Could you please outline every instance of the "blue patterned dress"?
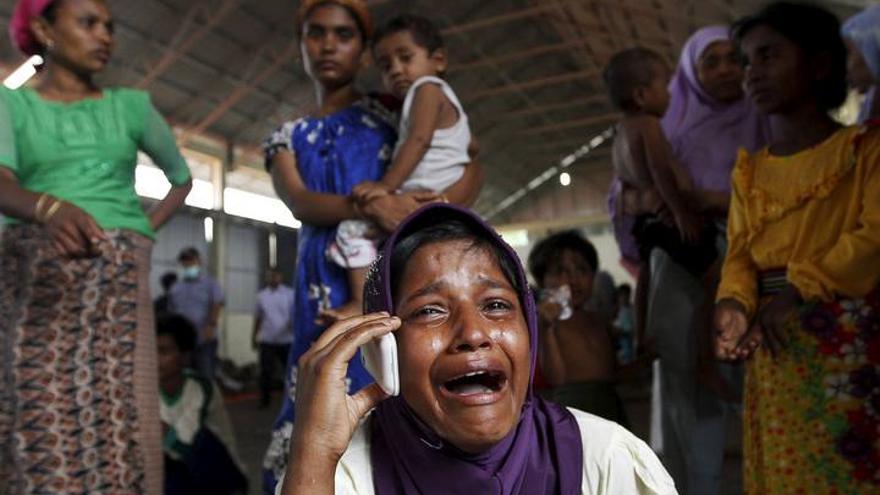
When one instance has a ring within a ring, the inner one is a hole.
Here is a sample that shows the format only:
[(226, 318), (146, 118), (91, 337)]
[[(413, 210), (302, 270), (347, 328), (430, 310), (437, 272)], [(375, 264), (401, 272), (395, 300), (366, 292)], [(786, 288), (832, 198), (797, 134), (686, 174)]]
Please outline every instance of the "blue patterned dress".
[[(374, 97), (365, 97), (348, 108), (321, 118), (309, 117), (286, 123), (276, 130), (264, 144), (267, 165), (278, 150), (289, 150), (295, 155), (299, 172), (306, 187), (313, 192), (343, 195), (349, 195), (354, 186), (363, 181), (377, 181), (381, 178), (390, 161), (396, 137), (396, 116)], [(349, 301), (349, 292), (346, 272), (327, 258), (325, 251), (335, 236), (335, 227), (312, 226), (304, 223), (299, 231), (293, 318), (294, 341), (288, 360), (286, 395), (279, 416), (274, 424), (272, 438), (263, 463), (264, 492), (272, 493), (286, 466), (294, 413), (294, 402), (298, 360), (325, 328), (314, 323), (318, 313), (321, 309), (337, 307)], [(349, 392), (357, 391), (373, 381), (357, 357), (351, 361), (348, 372)]]

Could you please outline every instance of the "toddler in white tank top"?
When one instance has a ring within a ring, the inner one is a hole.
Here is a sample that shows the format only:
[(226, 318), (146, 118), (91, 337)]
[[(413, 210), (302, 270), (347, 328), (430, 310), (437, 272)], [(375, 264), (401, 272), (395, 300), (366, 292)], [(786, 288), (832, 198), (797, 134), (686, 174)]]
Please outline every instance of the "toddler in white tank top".
[[(405, 15), (394, 18), (376, 32), (373, 42), (373, 53), (386, 89), (404, 101), (398, 131), (399, 135), (392, 162), (381, 181), (360, 183), (352, 190), (353, 201), (365, 203), (379, 196), (401, 191), (428, 190), (441, 193), (461, 178), (470, 159), (471, 134), (467, 116), (451, 87), (440, 77), (446, 69), (447, 63), (439, 30), (428, 20), (420, 17)], [(348, 270), (351, 296), (350, 302), (325, 314), (330, 319), (341, 319), (361, 313), (363, 285), (369, 265), (375, 260), (382, 237), (378, 228), (365, 220), (345, 220), (338, 225), (335, 241), (328, 249), (327, 255), (338, 265)]]

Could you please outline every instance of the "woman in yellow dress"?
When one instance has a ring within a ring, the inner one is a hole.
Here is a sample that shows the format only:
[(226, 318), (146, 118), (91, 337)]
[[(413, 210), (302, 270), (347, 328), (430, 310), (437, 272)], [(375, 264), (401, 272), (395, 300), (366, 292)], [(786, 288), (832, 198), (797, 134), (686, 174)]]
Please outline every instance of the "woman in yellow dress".
[(741, 153), (732, 176), (733, 191), (728, 230), (730, 246), (724, 265), (715, 314), (716, 352), (721, 359), (748, 359), (744, 414), (745, 493), (768, 494), (819, 493), (880, 493), (880, 293), (877, 289), (880, 278), (880, 129), (838, 126), (827, 114), (845, 100), (845, 51), (836, 17), (821, 7), (778, 2), (734, 25), (734, 34), (746, 57), (746, 88), (758, 108), (771, 117), (772, 138), (768, 147), (753, 154)]

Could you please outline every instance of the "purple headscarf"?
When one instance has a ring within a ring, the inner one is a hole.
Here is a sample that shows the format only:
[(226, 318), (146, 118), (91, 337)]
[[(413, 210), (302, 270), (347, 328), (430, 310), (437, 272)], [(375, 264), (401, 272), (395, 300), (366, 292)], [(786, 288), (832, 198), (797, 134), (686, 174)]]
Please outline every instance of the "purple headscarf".
[[(841, 34), (852, 41), (860, 51), (869, 70), (875, 80), (880, 80), (880, 5), (874, 5), (869, 7), (845, 21), (841, 28)], [(878, 97), (877, 92), (877, 86), (873, 85), (867, 92), (858, 117), (860, 123), (867, 121), (871, 116), (874, 104), (874, 99)]]
[(725, 26), (709, 26), (699, 30), (691, 36), (683, 47), (678, 66), (671, 80), (669, 87), (671, 98), (669, 107), (662, 120), (662, 126), (675, 156), (687, 170), (696, 189), (716, 191), (731, 191), (730, 176), (739, 147), (753, 152), (765, 146), (769, 135), (769, 120), (759, 114), (749, 98), (744, 97), (735, 103), (720, 103), (705, 92), (699, 82), (696, 69), (700, 56), (712, 43), (730, 40), (729, 28)]
[(563, 407), (547, 402), (533, 394), (532, 385), (537, 353), (537, 320), (534, 299), (529, 291), (525, 273), (515, 252), (485, 223), (476, 215), (468, 210), (447, 204), (431, 204), (420, 209), (404, 220), (387, 241), (379, 259), (373, 266), (365, 288), (365, 312), (394, 311), (391, 289), (391, 255), (397, 243), (413, 233), (446, 220), (460, 220), (470, 226), (476, 234), (502, 250), (515, 265), (518, 285), (524, 289), (521, 297), (530, 335), (531, 372), (529, 386), (518, 425), (498, 444), (482, 454), (468, 454), (447, 443), (414, 413), (401, 395), (382, 401), (374, 412), (371, 436), (371, 452), (374, 486), (377, 494), (422, 493), (507, 495), (512, 494), (580, 494), (583, 469), (583, 448), (579, 429), (572, 414)]

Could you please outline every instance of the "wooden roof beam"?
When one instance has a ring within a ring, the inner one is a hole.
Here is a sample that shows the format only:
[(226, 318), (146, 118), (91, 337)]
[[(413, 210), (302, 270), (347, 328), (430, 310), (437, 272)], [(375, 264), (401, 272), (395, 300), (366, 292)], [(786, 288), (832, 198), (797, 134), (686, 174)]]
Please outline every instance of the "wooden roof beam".
[(553, 124), (542, 126), (538, 126), (530, 127), (519, 132), (519, 134), (524, 136), (535, 135), (553, 131), (561, 131), (575, 128), (591, 126), (606, 125), (610, 124), (621, 117), (618, 113), (610, 113), (601, 115), (569, 120)]
[(188, 135), (201, 133), (217, 121), (231, 108), (276, 72), (295, 56), (299, 47), (298, 43), (294, 38), (287, 46), (275, 59), (273, 63), (266, 68), (249, 81), (241, 84), (236, 88), (209, 114), (196, 124), (186, 131), (185, 135), (182, 141), (186, 142)]
[[(193, 48), (206, 35), (211, 31), (224, 19), (238, 8), (243, 0), (223, 0), (220, 6), (215, 9), (210, 6), (207, 0), (194, 4), (187, 13), (177, 32), (170, 43), (168, 43), (162, 56), (135, 86), (140, 89), (144, 89)], [(208, 14), (207, 21), (182, 41), (179, 40), (191, 27), (196, 17), (201, 14)]]
[(441, 30), (442, 34), (446, 36), (481, 29), (485, 29), (520, 20), (527, 19), (545, 14), (552, 9), (549, 5), (539, 4), (534, 6), (502, 14), (457, 25), (451, 25)]
[(524, 117), (542, 113), (582, 106), (591, 105), (600, 105), (604, 107), (608, 105), (608, 97), (603, 94), (571, 99), (561, 102), (557, 102), (540, 105), (536, 107), (516, 110), (497, 114), (499, 120), (506, 120), (517, 117)]
[(466, 103), (472, 103), (479, 100), (515, 92), (521, 92), (540, 87), (556, 85), (579, 80), (590, 80), (600, 75), (598, 71), (588, 70), (568, 72), (562, 74), (509, 84), (504, 85), (468, 94), (464, 99)]

